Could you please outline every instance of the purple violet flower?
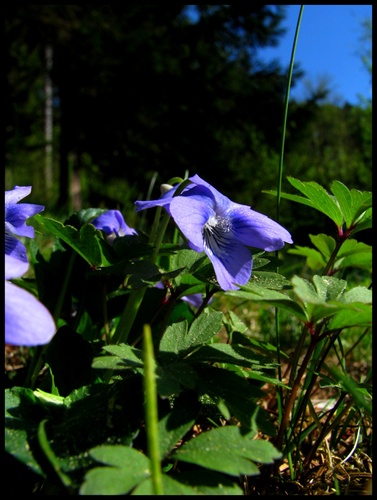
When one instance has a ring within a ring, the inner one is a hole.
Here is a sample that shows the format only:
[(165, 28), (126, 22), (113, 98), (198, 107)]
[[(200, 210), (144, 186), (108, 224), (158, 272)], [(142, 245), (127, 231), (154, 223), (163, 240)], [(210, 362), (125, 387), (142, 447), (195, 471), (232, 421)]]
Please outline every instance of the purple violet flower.
[(17, 203), (23, 198), (30, 194), (31, 190), (31, 186), (15, 186), (13, 190), (5, 191), (5, 254), (10, 255), (24, 262), (27, 262), (26, 246), (13, 235), (22, 236), (32, 238), (34, 237), (34, 228), (25, 224), (26, 219), (44, 210), (44, 206), (27, 203)]
[[(202, 293), (193, 293), (195, 294), (191, 294), (184, 296), (180, 297), (180, 300), (186, 302), (192, 306), (198, 309), (202, 305), (203, 301), (203, 297)], [(162, 289), (167, 289), (167, 288), (162, 281), (160, 281), (155, 284), (156, 289), (157, 288)], [(213, 300), (212, 296), (208, 302), (209, 305)]]
[[(196, 308), (199, 309), (203, 302), (203, 295), (200, 293), (196, 293), (181, 297), (181, 301), (182, 300), (186, 302)], [(213, 300), (213, 297), (211, 297), (208, 302), (209, 305)]]
[(29, 269), (29, 263), (19, 259), (14, 256), (5, 254), (5, 343), (12, 345), (33, 346), (47, 344), (55, 334), (56, 328), (53, 318), (47, 308), (32, 294), (7, 280), (20, 277)]
[(25, 245), (13, 235), (34, 238), (34, 227), (25, 225), (26, 219), (44, 210), (44, 206), (18, 202), (31, 192), (31, 186), (15, 186), (13, 190), (5, 191), (5, 343), (13, 345), (34, 346), (48, 343), (56, 332), (56, 327), (53, 319), (47, 308), (32, 294), (9, 281), (14, 278), (18, 278), (25, 274), (29, 268)]
[(238, 290), (239, 286), (247, 283), (251, 276), (253, 261), (249, 247), (261, 248), (266, 251), (275, 251), (281, 249), (285, 243), (293, 243), (290, 233), (279, 224), (266, 216), (253, 210), (248, 206), (233, 202), (202, 179), (197, 174), (188, 179), (192, 182), (177, 196), (173, 196), (178, 186), (166, 192), (160, 199), (152, 201), (135, 201), (136, 211), (158, 206), (163, 206), (172, 217), (180, 230), (187, 239), (189, 247), (198, 252), (204, 251), (212, 262), (219, 286), (224, 290)]
[(99, 216), (92, 220), (91, 223), (98, 229), (103, 231), (107, 236), (108, 241), (112, 243), (115, 238), (127, 235), (136, 235), (138, 234), (136, 230), (128, 226), (124, 220), (123, 216), (119, 210), (109, 210), (104, 212)]

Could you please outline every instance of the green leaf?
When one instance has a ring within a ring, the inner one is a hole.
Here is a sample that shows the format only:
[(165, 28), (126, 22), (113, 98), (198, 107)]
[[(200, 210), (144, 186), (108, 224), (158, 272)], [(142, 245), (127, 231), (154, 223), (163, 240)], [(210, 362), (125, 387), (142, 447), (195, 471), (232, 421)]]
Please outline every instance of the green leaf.
[(258, 463), (268, 464), (281, 457), (281, 453), (277, 451), (269, 441), (254, 440), (252, 435), (248, 434), (242, 435), (239, 427), (235, 426), (224, 426), (200, 434), (186, 443), (175, 452), (171, 457), (178, 460), (191, 463), (233, 476), (248, 475), (246, 476), (259, 475)]
[[(281, 192), (280, 194), (281, 198), (287, 199), (316, 209), (316, 205), (310, 200), (302, 196)], [(269, 194), (275, 196), (277, 196), (277, 191), (275, 190), (262, 190), (263, 193)]]
[[(215, 402), (225, 418), (229, 420), (229, 416), (234, 416), (248, 429), (252, 428), (254, 415), (258, 409), (257, 400), (264, 395), (260, 388), (261, 383), (252, 384), (247, 380), (229, 370), (221, 368), (217, 368), (207, 365), (201, 364), (197, 366), (198, 377), (197, 386), (201, 394), (207, 394)], [(223, 411), (225, 407), (227, 411)]]
[(338, 228), (342, 227), (344, 221), (343, 214), (338, 204), (332, 196), (320, 185), (314, 181), (304, 182), (298, 180), (292, 177), (288, 176), (288, 180), (293, 186), (307, 197), (311, 202), (313, 207), (326, 215), (332, 220), (333, 220)]
[(192, 274), (202, 267), (208, 260), (208, 258), (205, 254), (189, 249), (181, 249), (175, 253), (172, 257), (172, 268), (180, 268), (184, 269), (186, 274)]
[(352, 230), (351, 235), (353, 236), (359, 231), (372, 228), (372, 208), (368, 208), (360, 217), (355, 224), (355, 226)]
[(325, 267), (326, 263), (321, 253), (314, 249), (307, 247), (297, 246), (292, 249), (288, 249), (288, 253), (297, 255), (302, 256), (307, 258), (306, 263), (313, 271), (317, 271)]
[(183, 350), (187, 349), (188, 350), (192, 348), (206, 343), (214, 337), (221, 329), (223, 325), (223, 314), (220, 310), (209, 314), (205, 313), (201, 315), (193, 321), (186, 336), (183, 340)]
[(323, 276), (313, 275), (313, 281), (317, 291), (318, 295), (324, 302), (340, 300), (347, 286), (347, 282), (344, 280), (329, 276)]
[(175, 355), (184, 356), (191, 350), (200, 345), (205, 344), (210, 340), (220, 331), (223, 325), (223, 313), (219, 311), (216, 312), (204, 313), (192, 322), (189, 331), (187, 321), (175, 323), (167, 328), (160, 342), (160, 353), (165, 353), (165, 360), (173, 358), (166, 357), (166, 353), (171, 353)]
[(279, 352), (279, 357), (283, 357), (288, 358), (288, 356), (274, 345), (268, 342), (262, 341), (257, 340), (250, 336), (250, 334), (242, 333), (236, 331), (233, 333), (232, 340), (233, 342), (238, 344), (250, 346), (259, 351), (261, 351), (270, 358), (277, 359), (278, 357), (278, 350)]
[[(331, 195), (320, 185), (314, 181), (304, 182), (289, 176), (286, 179), (299, 191), (306, 196), (304, 197), (297, 195), (285, 193), (280, 193), (280, 196), (285, 199), (306, 205), (319, 211), (326, 215), (332, 220), (333, 220), (338, 228), (342, 227), (344, 222), (343, 214), (341, 209), (335, 198)], [(277, 195), (276, 191), (271, 190), (269, 191), (262, 191), (268, 194)]]
[(372, 271), (372, 247), (364, 243), (351, 239), (347, 239), (341, 247), (336, 260), (334, 268), (339, 269), (343, 269), (347, 267), (355, 267), (363, 269), (367, 271)]
[(357, 326), (364, 327), (372, 327), (372, 306), (367, 304), (362, 303), (352, 302), (336, 313), (331, 319), (328, 325), (328, 329), (330, 330), (346, 328)]
[(341, 373), (336, 367), (326, 366), (327, 369), (331, 374), (340, 384), (346, 392), (352, 395), (357, 406), (366, 410), (371, 417), (372, 415), (372, 398), (369, 392), (350, 376), (346, 374)]
[(304, 321), (306, 320), (306, 316), (302, 307), (288, 296), (280, 292), (256, 286), (249, 283), (246, 285), (240, 287), (240, 290), (224, 292), (224, 295), (249, 300), (253, 302), (262, 302), (272, 306), (284, 309), (296, 316), (300, 319)]
[(335, 302), (328, 302), (334, 300), (342, 294), (347, 283), (343, 280), (339, 280), (333, 277), (326, 277), (314, 276), (313, 279), (315, 286), (314, 286), (308, 281), (295, 275), (292, 279), (292, 283), (294, 287), (294, 291), (300, 300), (305, 304), (308, 320), (314, 323), (323, 318), (328, 317), (334, 314), (339, 310), (343, 309), (343, 305)]
[(259, 367), (265, 367), (270, 368), (277, 365), (271, 365), (268, 360), (268, 358), (253, 353), (253, 351), (247, 347), (241, 345), (218, 343), (202, 347), (190, 356), (190, 361), (205, 361), (236, 364), (242, 366), (250, 367), (256, 365)]
[(249, 348), (241, 345), (218, 343), (215, 344), (204, 346), (190, 355), (190, 362), (204, 361), (225, 363), (229, 363), (247, 367), (258, 367), (259, 369), (276, 367), (275, 363), (271, 364), (270, 360), (263, 356), (256, 354)]
[(58, 237), (70, 246), (92, 266), (97, 267), (110, 265), (109, 259), (105, 255), (105, 250), (107, 243), (103, 241), (99, 231), (91, 224), (87, 223), (82, 226), (79, 231), (74, 227), (69, 225), (65, 225), (56, 220), (44, 217), (40, 214), (36, 214), (31, 222), (36, 229), (43, 232), (46, 231)]
[(158, 423), (158, 430), (161, 459), (164, 459), (172, 450), (179, 440), (191, 429), (195, 422), (200, 410), (200, 404), (197, 395), (194, 391), (186, 391), (174, 399), (174, 404), (171, 410), (165, 415), (161, 417)]
[(291, 285), (290, 281), (288, 280), (282, 275), (275, 272), (258, 271), (254, 271), (249, 283), (258, 287), (270, 289), (275, 290), (279, 290), (283, 288)]
[(366, 287), (362, 286), (357, 286), (348, 291), (343, 295), (342, 300), (344, 303), (349, 304), (355, 302), (359, 302), (367, 304), (372, 304), (372, 291)]
[[(300, 299), (305, 303), (308, 316), (311, 322), (316, 322), (323, 318), (334, 316), (329, 324), (331, 329), (349, 326), (365, 325), (369, 323), (371, 311), (365, 308), (361, 305), (361, 311), (359, 303), (363, 302), (367, 304), (371, 302), (372, 298), (371, 291), (364, 287), (356, 287), (346, 292), (346, 282), (330, 276), (319, 276), (315, 275), (313, 278), (314, 286), (306, 280), (297, 276), (292, 278), (292, 282), (294, 286), (294, 291)], [(352, 314), (354, 314), (354, 318), (352, 320)]]
[(319, 234), (317, 235), (309, 235), (309, 237), (315, 247), (320, 251), (324, 258), (327, 263), (336, 247), (336, 242), (334, 238), (325, 234)]
[[(172, 477), (165, 474), (162, 475), (162, 483), (164, 495), (192, 495), (243, 495), (242, 489), (228, 477), (208, 470), (198, 470), (194, 471), (181, 472)], [(152, 479), (148, 478), (141, 483), (132, 493), (132, 495), (153, 495)]]
[[(160, 342), (159, 351), (165, 358), (163, 359), (174, 359), (183, 349), (185, 345), (184, 340), (187, 334), (188, 328), (188, 322), (185, 320), (180, 322), (174, 323), (167, 328)], [(174, 356), (167, 356), (165, 354), (171, 354)]]
[(45, 475), (34, 455), (29, 441), (36, 436), (38, 425), (44, 414), (42, 407), (31, 389), (16, 387), (5, 390), (5, 451), (12, 455), (38, 475), (45, 476)]
[(339, 204), (343, 214), (347, 228), (349, 228), (363, 212), (372, 206), (372, 192), (362, 192), (355, 189), (350, 190), (343, 184), (339, 181), (334, 181), (331, 185), (331, 191), (335, 196)]
[(164, 365), (159, 364), (156, 369), (157, 383), (157, 390), (160, 396), (167, 397), (178, 394), (185, 388), (193, 389), (195, 387), (197, 379), (197, 373), (193, 367), (188, 363), (180, 361), (174, 362), (166, 362), (166, 358), (162, 358), (164, 362)]
[(230, 310), (228, 311), (229, 321), (225, 320), (226, 322), (229, 333), (232, 334), (233, 332), (237, 332), (244, 333), (248, 330), (248, 328), (245, 324), (233, 311)]
[(80, 495), (122, 495), (126, 494), (151, 474), (150, 469), (150, 461), (144, 454), (130, 447), (119, 445), (103, 445), (89, 450), (91, 457), (107, 466), (96, 467), (87, 472), (80, 490)]
[(93, 359), (92, 367), (98, 369), (112, 369), (121, 370), (140, 367), (143, 367), (143, 356), (141, 350), (122, 343), (121, 345), (114, 345), (104, 346), (104, 351), (109, 352), (113, 356), (100, 356)]

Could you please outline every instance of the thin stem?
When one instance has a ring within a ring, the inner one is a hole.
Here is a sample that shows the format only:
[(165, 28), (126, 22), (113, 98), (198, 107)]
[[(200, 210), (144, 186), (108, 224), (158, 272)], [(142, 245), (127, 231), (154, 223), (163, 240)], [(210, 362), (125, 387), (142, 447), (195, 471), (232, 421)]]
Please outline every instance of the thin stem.
[(151, 258), (151, 262), (154, 263), (156, 262), (159, 250), (166, 230), (170, 219), (170, 215), (166, 212), (163, 217), (159, 230), (157, 234)]
[[(286, 132), (287, 122), (290, 91), (292, 79), (295, 55), (300, 27), (304, 6), (301, 5), (292, 49), (288, 77), (287, 88), (285, 100), (282, 135), (279, 165), (277, 194), (276, 215), (277, 221), (279, 221), (280, 209), (281, 191), (283, 171), (284, 153)], [(279, 323), (279, 312), (277, 308), (275, 310), (275, 319), (276, 325), (275, 325), (277, 348), (278, 376), (281, 381), (281, 369), (280, 346)], [(283, 395), (281, 387), (277, 387), (278, 403), (283, 401)], [(280, 417), (282, 413), (282, 407), (280, 403), (278, 407)]]
[[(133, 290), (130, 295), (126, 305), (111, 341), (112, 344), (126, 343), (130, 332), (146, 291), (148, 287), (144, 287), (137, 290)], [(153, 264), (157, 259), (158, 253), (167, 227), (170, 217), (168, 213), (165, 213), (161, 223), (158, 227), (161, 211), (161, 207), (157, 207), (155, 218), (151, 234), (149, 238), (149, 243), (154, 244), (154, 248), (150, 260)]]
[(162, 208), (163, 207), (159, 206), (157, 208), (156, 206), (156, 211), (154, 220), (150, 234), (149, 239), (149, 243), (154, 243), (157, 237), (159, 224), (160, 224), (160, 218), (162, 210)]
[(325, 423), (322, 428), (322, 430), (316, 441), (312, 446), (309, 452), (305, 458), (303, 465), (303, 473), (312, 460), (313, 457), (318, 448), (321, 443), (343, 417), (349, 410), (354, 404), (354, 400), (350, 400), (342, 411), (334, 420), (330, 425), (329, 423), (332, 417), (344, 399), (347, 393), (342, 393), (341, 397), (338, 400), (334, 406), (331, 410), (328, 415)]
[(276, 441), (276, 447), (281, 450), (283, 441), (292, 410), (294, 402), (295, 401), (297, 392), (300, 386), (301, 381), (305, 373), (312, 354), (317, 344), (317, 340), (314, 336), (311, 338), (311, 342), (306, 353), (303, 361), (293, 385), (288, 399), (285, 406), (282, 420), (279, 429), (278, 435)]
[(341, 247), (345, 240), (345, 238), (341, 238), (337, 240), (336, 245), (327, 263), (325, 268), (322, 273), (322, 277), (330, 274), (337, 255)]
[(279, 167), (279, 177), (277, 195), (277, 220), (279, 220), (279, 212), (280, 204), (283, 167), (284, 152), (287, 120), (290, 92), (292, 79), (294, 63), (295, 55), (300, 27), (304, 8), (304, 5), (301, 5), (298, 19), (296, 29), (291, 56), (288, 77), (287, 90), (285, 100), (284, 114), (282, 136), (280, 156)]
[(296, 375), (297, 368), (299, 359), (303, 346), (304, 342), (307, 337), (308, 333), (308, 327), (304, 326), (298, 343), (294, 351), (294, 357), (291, 368), (290, 377), (288, 384), (290, 386), (293, 384), (294, 378)]
[(112, 344), (126, 343), (138, 311), (143, 299), (146, 289), (145, 287), (140, 289), (132, 291), (130, 295), (125, 308), (123, 311), (115, 332), (111, 341)]
[(151, 462), (151, 471), (153, 491), (153, 495), (163, 495), (162, 477), (159, 445), (158, 422), (158, 414), (157, 395), (155, 373), (155, 361), (154, 357), (152, 335), (150, 326), (146, 324), (144, 327), (144, 340), (143, 344), (144, 366), (144, 380), (145, 402), (145, 416), (148, 454)]

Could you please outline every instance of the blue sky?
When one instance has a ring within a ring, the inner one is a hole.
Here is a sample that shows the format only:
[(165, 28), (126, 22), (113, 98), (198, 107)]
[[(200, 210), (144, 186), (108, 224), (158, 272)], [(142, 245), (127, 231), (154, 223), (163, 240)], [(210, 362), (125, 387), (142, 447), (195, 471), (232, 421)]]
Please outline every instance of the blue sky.
[[(362, 21), (368, 18), (372, 19), (372, 5), (305, 5), (302, 18), (295, 57), (295, 63), (299, 63), (301, 69), (305, 72), (304, 76), (291, 91), (291, 97), (299, 100), (308, 97), (307, 80), (314, 88), (321, 79), (327, 79), (331, 90), (330, 101), (340, 105), (346, 102), (353, 104), (360, 104), (359, 94), (369, 99), (372, 97), (372, 87), (370, 75), (362, 63), (360, 53), (367, 45), (360, 40), (363, 34)], [(286, 5), (286, 18), (282, 25), (286, 29), (286, 33), (281, 39), (278, 47), (263, 49), (258, 50), (258, 56), (267, 61), (276, 58), (284, 68), (288, 67), (298, 18), (301, 5)]]

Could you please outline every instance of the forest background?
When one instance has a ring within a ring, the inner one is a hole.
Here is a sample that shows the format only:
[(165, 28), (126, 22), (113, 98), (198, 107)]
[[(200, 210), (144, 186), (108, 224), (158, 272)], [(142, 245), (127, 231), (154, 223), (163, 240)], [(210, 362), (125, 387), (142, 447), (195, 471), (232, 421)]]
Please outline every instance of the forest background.
[[(135, 221), (134, 200), (158, 197), (160, 184), (175, 176), (198, 174), (230, 198), (274, 218), (276, 200), (262, 191), (276, 189), (281, 145), (284, 106), (289, 61), (266, 65), (259, 59), (258, 49), (276, 44), (281, 36), (286, 7), (258, 3), (197, 6), (197, 19), (188, 15), (187, 5), (8, 5), (5, 10), (5, 184), (7, 190), (16, 185), (33, 185), (29, 201), (46, 205), (45, 213), (65, 219), (71, 211), (89, 207), (116, 208), (122, 211), (128, 224), (133, 228)], [(360, 96), (360, 105), (331, 103), (330, 82), (319, 82), (304, 101), (290, 101), (285, 146), (284, 173), (304, 181), (315, 181), (327, 188), (335, 178), (352, 188), (371, 191), (372, 101)], [(318, 211), (308, 221), (305, 211), (297, 212), (296, 205), (282, 201), (279, 221), (295, 236), (295, 244), (308, 244), (308, 235), (326, 222)], [(360, 26), (361, 58), (371, 76), (371, 19)], [(305, 76), (303, 71), (295, 64), (292, 85)], [(290, 192), (293, 188), (283, 179), (283, 191)]]

